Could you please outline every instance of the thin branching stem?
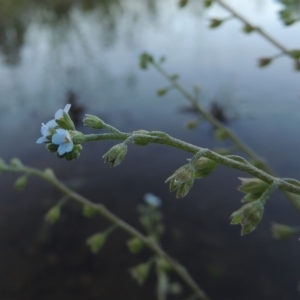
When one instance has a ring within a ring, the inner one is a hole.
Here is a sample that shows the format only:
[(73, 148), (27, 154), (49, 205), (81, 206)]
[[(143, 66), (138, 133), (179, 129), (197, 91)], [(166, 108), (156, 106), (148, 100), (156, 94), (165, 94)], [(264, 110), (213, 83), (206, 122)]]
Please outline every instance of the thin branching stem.
[[(262, 166), (264, 170), (275, 177), (278, 177), (275, 171), (259, 156), (247, 145), (229, 128), (216, 119), (212, 114), (203, 109), (198, 100), (189, 93), (182, 85), (178, 83), (177, 79), (174, 80), (173, 76), (167, 73), (163, 67), (160, 64), (153, 60), (151, 62), (152, 64), (160, 74), (173, 84), (174, 88), (178, 91), (189, 101), (199, 114), (200, 114), (217, 129), (224, 131), (227, 133), (228, 138), (232, 140), (236, 146), (252, 159), (255, 162)], [(300, 215), (300, 201), (298, 196), (285, 192), (286, 195), (298, 213)]]
[(48, 172), (42, 171), (37, 169), (28, 167), (23, 165), (17, 166), (7, 166), (1, 168), (2, 172), (19, 172), (37, 176), (47, 181), (69, 198), (84, 206), (88, 206), (96, 210), (106, 219), (117, 226), (117, 227), (131, 236), (139, 239), (149, 248), (156, 254), (161, 257), (165, 259), (172, 267), (172, 268), (188, 287), (202, 300), (209, 300), (209, 298), (199, 285), (195, 281), (189, 274), (184, 267), (165, 252), (158, 243), (144, 235), (138, 231), (133, 227), (121, 219), (106, 208), (103, 204), (95, 203), (75, 192), (59, 181), (52, 172), (50, 176)]
[(279, 49), (284, 53), (294, 59), (291, 54), (291, 51), (265, 31), (262, 29), (254, 25), (238, 12), (224, 1), (222, 0), (213, 0), (217, 3), (232, 14), (232, 15), (238, 19), (246, 25), (248, 25), (255, 29), (256, 32), (258, 33), (272, 44)]

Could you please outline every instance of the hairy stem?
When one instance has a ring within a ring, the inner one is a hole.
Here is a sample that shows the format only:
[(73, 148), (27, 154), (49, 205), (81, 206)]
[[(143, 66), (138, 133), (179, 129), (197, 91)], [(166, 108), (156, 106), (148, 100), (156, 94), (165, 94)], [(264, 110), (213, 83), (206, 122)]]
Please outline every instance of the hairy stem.
[(2, 172), (19, 172), (37, 176), (47, 181), (69, 198), (73, 200), (82, 205), (91, 207), (99, 212), (101, 216), (102, 216), (120, 229), (128, 234), (133, 237), (136, 237), (142, 241), (149, 248), (156, 254), (164, 258), (172, 267), (172, 268), (177, 274), (191, 289), (201, 300), (209, 300), (209, 298), (206, 294), (189, 274), (184, 267), (170, 256), (162, 249), (158, 243), (149, 238), (138, 231), (133, 227), (118, 217), (110, 211), (102, 204), (94, 203), (86, 198), (75, 192), (62, 183), (52, 174), (51, 176), (46, 172), (36, 169), (28, 167), (23, 165), (21, 166), (6, 166), (2, 168)]

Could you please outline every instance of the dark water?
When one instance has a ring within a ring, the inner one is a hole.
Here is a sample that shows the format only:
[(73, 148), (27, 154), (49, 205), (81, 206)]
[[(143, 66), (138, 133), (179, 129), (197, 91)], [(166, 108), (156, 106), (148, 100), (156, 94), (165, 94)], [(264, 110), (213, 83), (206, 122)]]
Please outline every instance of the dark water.
[[(212, 299), (248, 300), (257, 299), (298, 299), (297, 285), (300, 278), (298, 265), (299, 243), (296, 239), (282, 243), (273, 240), (270, 233), (270, 225), (272, 221), (298, 225), (298, 216), (280, 191), (268, 203), (263, 222), (252, 235), (241, 238), (239, 227), (229, 225), (229, 215), (241, 206), (239, 201), (242, 196), (236, 189), (239, 183), (237, 177), (246, 175), (221, 166), (212, 176), (197, 182), (187, 197), (179, 200), (169, 193), (165, 179), (186, 162), (189, 155), (178, 150), (156, 145), (144, 147), (131, 146), (125, 161), (114, 170), (104, 165), (101, 156), (115, 143), (104, 142), (85, 145), (80, 159), (71, 163), (59, 160), (34, 142), (40, 135), (40, 123), (51, 119), (55, 111), (69, 101), (68, 95), (72, 92), (86, 113), (98, 114), (107, 122), (124, 131), (143, 129), (165, 131), (178, 138), (209, 148), (225, 146), (212, 138), (213, 131), (210, 126), (204, 123), (194, 131), (185, 130), (183, 124), (196, 116), (178, 112), (187, 102), (174, 91), (163, 98), (156, 97), (155, 90), (168, 84), (153, 69), (143, 73), (138, 66), (138, 56), (143, 51), (149, 51), (158, 56), (167, 55), (166, 69), (181, 74), (183, 84), (190, 90), (195, 85), (202, 87), (201, 102), (207, 109), (212, 101), (220, 102), (230, 120), (229, 125), (284, 177), (299, 177), (299, 141), (298, 137), (299, 117), (299, 74), (293, 72), (291, 62), (283, 57), (267, 69), (256, 68), (257, 58), (278, 53), (273, 47), (256, 35), (245, 37), (240, 31), (240, 24), (234, 21), (214, 32), (207, 30), (208, 16), (226, 16), (223, 10), (217, 8), (205, 14), (196, 1), (184, 10), (179, 10), (174, 1), (44, 1), (29, 1), (0, 1), (0, 133), (1, 139), (0, 156), (7, 160), (17, 155), (26, 164), (40, 168), (51, 167), (62, 181), (93, 201), (103, 203), (116, 214), (140, 229), (136, 207), (142, 200), (145, 193), (151, 192), (163, 199), (163, 210), (167, 232), (161, 243), (170, 254), (183, 263)], [(128, 273), (128, 269), (148, 258), (149, 252), (136, 256), (129, 255), (126, 246), (127, 236), (120, 232), (114, 233), (99, 255), (92, 255), (85, 244), (86, 237), (105, 228), (110, 224), (100, 218), (88, 220), (81, 215), (80, 207), (71, 204), (64, 207), (62, 219), (53, 227), (43, 222), (44, 214), (62, 196), (49, 185), (33, 177), (22, 194), (13, 189), (14, 175), (2, 175), (0, 182), (1, 195), (0, 206), (0, 299), (154, 299), (154, 277), (140, 289)], [(268, 0), (244, 4), (243, 12), (292, 48), (297, 48), (298, 25), (284, 30), (277, 20), (276, 12), (280, 6)], [(232, 1), (233, 6), (240, 1)]]

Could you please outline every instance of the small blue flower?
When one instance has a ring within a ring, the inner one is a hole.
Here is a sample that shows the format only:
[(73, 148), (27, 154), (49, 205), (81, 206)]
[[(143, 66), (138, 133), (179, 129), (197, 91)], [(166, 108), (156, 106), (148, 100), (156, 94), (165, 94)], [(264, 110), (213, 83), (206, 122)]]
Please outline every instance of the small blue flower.
[(67, 104), (64, 109), (59, 109), (55, 114), (55, 120), (58, 120), (62, 118), (64, 113), (64, 111), (67, 115), (70, 109), (71, 105), (72, 104)]
[(42, 123), (41, 131), (42, 137), (41, 137), (35, 142), (38, 143), (46, 143), (51, 141), (47, 138), (47, 137), (51, 135), (51, 129), (55, 129), (54, 128), (59, 126), (56, 122), (56, 120), (58, 120), (62, 118), (64, 113), (64, 111), (67, 115), (70, 109), (71, 105), (72, 104), (67, 104), (64, 109), (59, 109), (55, 114), (55, 119), (53, 119), (46, 123), (47, 124)]
[(42, 137), (41, 137), (35, 142), (38, 143), (46, 143), (51, 141), (47, 138), (47, 137), (51, 135), (51, 129), (56, 128), (54, 127), (58, 126), (54, 119), (50, 121), (48, 123), (47, 121), (46, 126), (43, 122), (42, 124), (41, 131)]
[(145, 202), (149, 205), (157, 207), (161, 206), (161, 199), (157, 196), (151, 193), (148, 193), (144, 195), (144, 198), (143, 196)]
[(60, 129), (56, 129), (56, 133), (52, 136), (52, 143), (58, 145), (59, 145), (58, 150), (57, 150), (60, 156), (68, 152), (71, 152), (74, 146), (72, 139), (70, 135), (69, 131), (59, 128)]

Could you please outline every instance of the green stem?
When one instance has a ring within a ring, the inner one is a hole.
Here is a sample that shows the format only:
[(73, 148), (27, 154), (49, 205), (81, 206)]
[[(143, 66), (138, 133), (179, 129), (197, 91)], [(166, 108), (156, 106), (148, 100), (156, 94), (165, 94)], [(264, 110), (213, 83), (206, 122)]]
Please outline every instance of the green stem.
[[(234, 132), (220, 122), (212, 115), (203, 109), (199, 103), (199, 101), (194, 97), (180, 84), (176, 80), (172, 79), (172, 76), (165, 71), (158, 63), (153, 60), (151, 62), (153, 66), (157, 69), (160, 74), (168, 80), (173, 83), (174, 87), (185, 97), (202, 116), (216, 128), (227, 132), (228, 138), (232, 140), (237, 146), (241, 150), (246, 154), (254, 161), (258, 163), (263, 166), (264, 170), (275, 177), (277, 177), (276, 172), (272, 170), (270, 166), (260, 157), (248, 146), (237, 136), (234, 133)], [(292, 204), (298, 213), (300, 215), (300, 200), (298, 196), (293, 195), (289, 193), (285, 193), (289, 200)], [(219, 0), (216, 1), (220, 2)]]
[[(22, 165), (20, 166), (8, 166), (2, 167), (2, 171), (7, 172), (23, 172), (28, 174), (37, 176), (50, 183), (64, 194), (78, 203), (84, 206), (88, 206), (98, 211), (102, 216), (122, 230), (131, 236), (136, 237), (142, 241), (146, 245), (156, 254), (162, 257), (171, 265), (173, 269), (177, 274), (195, 293), (202, 300), (209, 300), (209, 298), (206, 294), (198, 285), (185, 269), (175, 260), (170, 256), (161, 248), (159, 244), (153, 241), (153, 239), (149, 238), (138, 231), (133, 227), (115, 215), (110, 211), (102, 204), (92, 202), (86, 198), (68, 188), (67, 186), (62, 183), (54, 176), (50, 176), (45, 172), (32, 168)], [(122, 134), (120, 136), (124, 137)]]
[(225, 2), (222, 0), (215, 0), (218, 4), (228, 11), (234, 16), (241, 21), (246, 25), (248, 25), (252, 27), (262, 36), (272, 44), (281, 50), (281, 51), (289, 56), (294, 59), (291, 55), (291, 51), (288, 49), (274, 38), (262, 29), (253, 25), (244, 17), (234, 9)]
[[(219, 163), (235, 169), (241, 170), (270, 184), (277, 180), (277, 177), (271, 175), (259, 169), (248, 163), (243, 163), (229, 157), (224, 156), (217, 153), (211, 150), (199, 147), (183, 141), (179, 140), (168, 135), (164, 136), (153, 136), (150, 131), (149, 134), (138, 134), (137, 136), (144, 138), (148, 143), (153, 143), (166, 145), (177, 148), (190, 153), (196, 154), (201, 151), (204, 157), (209, 158)], [(118, 134), (100, 134), (86, 135), (86, 140), (91, 141), (97, 141), (105, 139), (111, 139), (124, 140), (128, 138), (132, 134), (126, 133), (122, 133)], [(300, 187), (289, 182), (283, 181), (280, 187), (282, 190), (300, 195)]]

